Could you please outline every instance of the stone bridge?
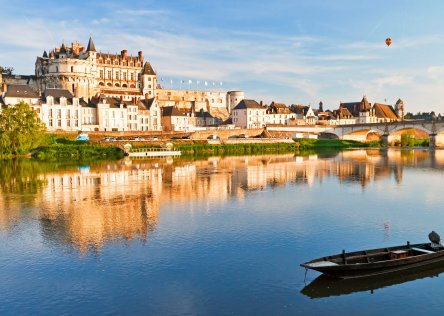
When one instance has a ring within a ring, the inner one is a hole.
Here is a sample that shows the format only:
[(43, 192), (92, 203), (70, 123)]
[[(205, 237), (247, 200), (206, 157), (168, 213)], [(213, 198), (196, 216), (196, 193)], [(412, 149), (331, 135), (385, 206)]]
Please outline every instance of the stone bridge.
[[(340, 139), (356, 140), (361, 141), (367, 141), (370, 134), (375, 134), (380, 136), (384, 144), (388, 145), (395, 140), (400, 138), (400, 133), (396, 133), (408, 129), (416, 129), (425, 132), (429, 137), (429, 147), (436, 147), (438, 134), (444, 131), (444, 121), (407, 120), (407, 121), (376, 123), (356, 124), (332, 126), (305, 126), (271, 127), (266, 128), (269, 130), (276, 130), (298, 133), (306, 133), (315, 134), (324, 133), (334, 135)], [(439, 137), (444, 139), (444, 133)], [(444, 145), (444, 142), (441, 141), (439, 145)]]

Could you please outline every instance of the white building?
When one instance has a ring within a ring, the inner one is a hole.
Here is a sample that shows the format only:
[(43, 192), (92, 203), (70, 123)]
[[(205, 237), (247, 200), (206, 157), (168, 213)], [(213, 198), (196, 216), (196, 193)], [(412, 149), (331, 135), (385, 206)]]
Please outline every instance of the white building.
[(196, 119), (195, 114), (192, 110), (188, 111), (181, 109), (179, 109), (173, 106), (162, 107), (162, 124), (165, 131), (176, 131), (191, 132), (195, 130), (196, 123)]
[(1, 100), (3, 105), (15, 105), (21, 102), (23, 102), (31, 106), (40, 104), (40, 95), (28, 85), (9, 85), (3, 84), (3, 92), (1, 95)]
[(292, 112), (289, 107), (288, 108), (285, 104), (281, 103), (272, 102), (268, 108), (267, 110), (266, 119), (266, 124), (269, 125), (289, 125), (289, 122), (292, 121), (296, 120), (297, 116), (296, 113)]
[[(83, 123), (83, 107), (87, 105), (83, 100), (75, 97), (66, 89), (46, 89), (42, 97), (39, 116), (40, 120), (46, 125), (48, 131), (62, 130), (69, 131), (81, 131)], [(93, 116), (95, 118), (94, 113)]]
[(266, 126), (266, 108), (258, 103), (254, 100), (250, 100), (244, 99), (235, 107), (234, 107), (231, 115), (233, 124), (237, 127), (242, 128), (262, 128)]

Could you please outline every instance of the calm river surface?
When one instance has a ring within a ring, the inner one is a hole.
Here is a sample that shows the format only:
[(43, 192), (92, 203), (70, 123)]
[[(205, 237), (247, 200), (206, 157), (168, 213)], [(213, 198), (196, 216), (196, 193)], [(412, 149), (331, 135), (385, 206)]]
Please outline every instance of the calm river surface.
[(316, 278), (320, 275), (312, 270), (307, 273), (298, 264), (318, 257), (348, 251), (389, 246), (410, 242), (426, 242), (428, 233), (433, 229), (444, 237), (444, 151), (357, 150), (328, 155), (297, 156), (282, 155), (211, 158), (200, 160), (123, 161), (92, 165), (70, 166), (23, 161), (0, 161), (0, 315), (120, 314), (127, 315), (345, 315), (441, 315), (444, 307), (444, 265), (430, 268), (427, 272), (417, 272), (363, 282), (333, 282)]

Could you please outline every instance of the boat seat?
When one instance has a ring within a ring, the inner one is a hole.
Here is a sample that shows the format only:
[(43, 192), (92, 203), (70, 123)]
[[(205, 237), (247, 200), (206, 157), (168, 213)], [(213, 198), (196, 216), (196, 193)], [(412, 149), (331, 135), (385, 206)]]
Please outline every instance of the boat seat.
[(412, 247), (411, 250), (424, 253), (425, 254), (430, 254), (435, 252), (433, 251), (432, 251), (420, 248)]

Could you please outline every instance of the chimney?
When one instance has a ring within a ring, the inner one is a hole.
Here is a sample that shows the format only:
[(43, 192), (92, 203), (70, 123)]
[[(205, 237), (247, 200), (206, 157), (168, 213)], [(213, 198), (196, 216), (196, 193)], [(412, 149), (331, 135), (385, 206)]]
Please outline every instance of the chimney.
[(127, 58), (127, 50), (125, 49), (121, 51), (121, 55), (124, 60), (128, 59)]
[(132, 99), (133, 104), (136, 104), (136, 98), (134, 96)]
[(260, 104), (260, 106), (263, 106), (263, 101), (261, 99)]
[(145, 93), (145, 100), (148, 100), (149, 98), (149, 94), (147, 93)]
[(120, 103), (123, 103), (123, 96), (120, 96), (119, 100), (120, 98)]
[(139, 61), (142, 61), (143, 59), (142, 51), (139, 51), (138, 54)]

